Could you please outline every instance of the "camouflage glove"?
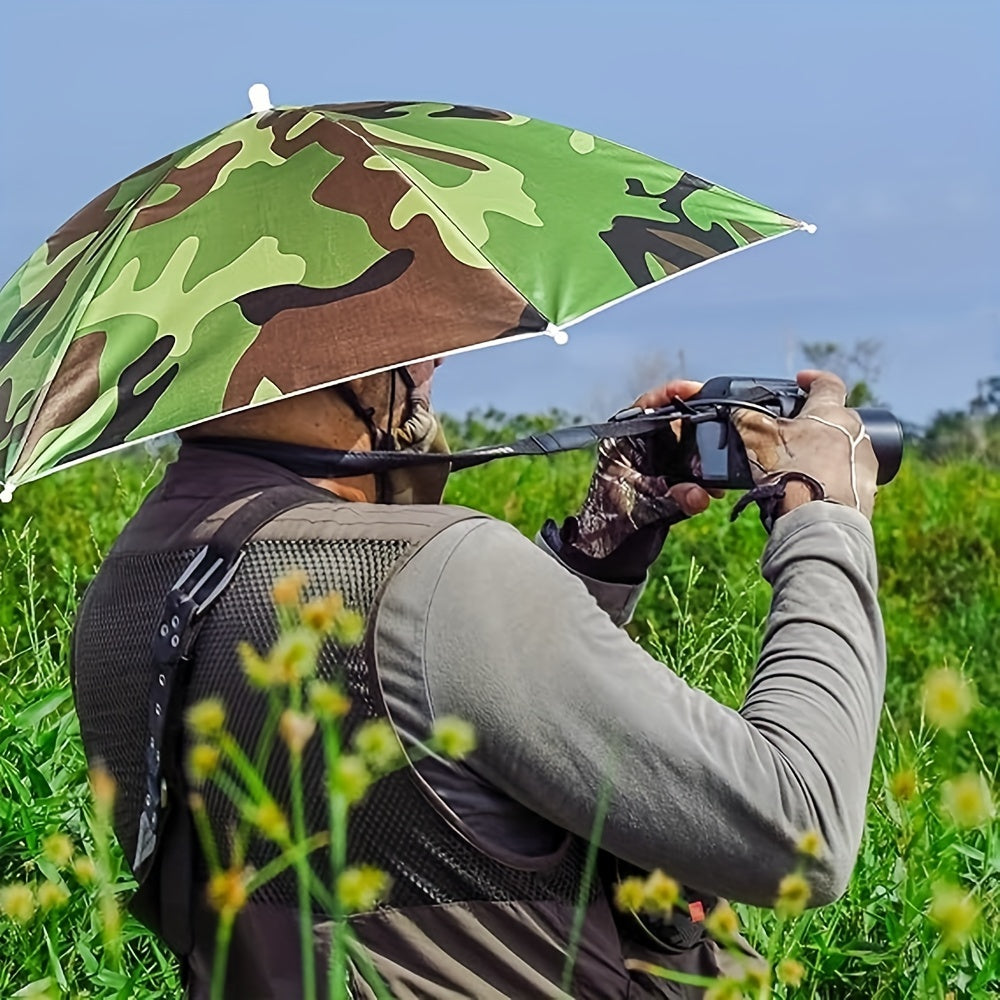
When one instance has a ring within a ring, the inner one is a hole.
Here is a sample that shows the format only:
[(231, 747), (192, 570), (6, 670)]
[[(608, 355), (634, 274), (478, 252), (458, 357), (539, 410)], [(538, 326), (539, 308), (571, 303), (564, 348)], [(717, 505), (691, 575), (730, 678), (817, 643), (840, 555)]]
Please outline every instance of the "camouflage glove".
[(732, 420), (743, 440), (756, 486), (739, 501), (733, 512), (734, 517), (752, 501), (758, 504), (765, 527), (769, 532), (778, 516), (809, 500), (823, 500), (851, 507), (870, 518), (873, 510), (878, 464), (870, 440), (856, 411), (845, 408), (846, 386), (836, 375), (824, 372), (805, 372), (800, 375), (799, 384), (810, 393), (801, 411), (793, 418), (778, 418), (748, 409), (735, 409)]
[(668, 526), (688, 517), (676, 498), (669, 493), (672, 484), (655, 472), (666, 466), (667, 453), (677, 447), (670, 432), (638, 438), (605, 439), (599, 447), (597, 464), (585, 501), (576, 517), (568, 519), (562, 530), (563, 541), (591, 559), (604, 559), (620, 548), (629, 538), (647, 527), (657, 527), (661, 545)]

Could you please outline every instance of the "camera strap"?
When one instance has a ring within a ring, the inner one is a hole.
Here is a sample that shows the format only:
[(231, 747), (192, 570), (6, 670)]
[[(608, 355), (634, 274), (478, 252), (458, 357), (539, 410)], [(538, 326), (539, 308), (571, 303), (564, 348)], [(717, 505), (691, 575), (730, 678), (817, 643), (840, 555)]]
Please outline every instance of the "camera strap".
[(221, 449), (275, 462), (306, 478), (332, 478), (357, 476), (416, 466), (448, 465), (452, 471), (470, 468), (504, 457), (550, 455), (594, 446), (607, 438), (633, 437), (663, 431), (671, 421), (684, 417), (682, 413), (671, 409), (650, 414), (631, 415), (633, 411), (624, 411), (624, 415), (605, 422), (564, 427), (529, 435), (511, 442), (484, 446), (451, 453), (420, 453), (404, 451), (366, 452), (330, 449), (254, 439), (205, 437), (196, 439), (196, 446)]

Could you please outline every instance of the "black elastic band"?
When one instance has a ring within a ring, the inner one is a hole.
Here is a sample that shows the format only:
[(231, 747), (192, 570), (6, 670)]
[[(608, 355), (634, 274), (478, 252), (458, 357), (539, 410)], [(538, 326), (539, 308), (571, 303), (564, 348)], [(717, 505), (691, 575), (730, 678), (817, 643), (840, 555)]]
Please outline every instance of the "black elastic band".
[(795, 471), (789, 471), (773, 475), (744, 494), (737, 502), (731, 511), (730, 520), (734, 521), (750, 503), (756, 502), (758, 506), (761, 522), (767, 532), (771, 533), (777, 519), (781, 516), (780, 505), (785, 496), (787, 483), (792, 480), (802, 482), (809, 486), (814, 501), (826, 499), (826, 491), (821, 483), (807, 474)]

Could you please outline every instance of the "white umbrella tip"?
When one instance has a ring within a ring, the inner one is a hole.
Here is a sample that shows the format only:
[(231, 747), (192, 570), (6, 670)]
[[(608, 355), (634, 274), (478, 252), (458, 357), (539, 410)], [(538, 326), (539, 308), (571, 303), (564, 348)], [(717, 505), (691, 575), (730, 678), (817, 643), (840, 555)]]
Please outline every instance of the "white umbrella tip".
[(14, 489), (12, 485), (4, 483), (0, 492), (0, 503), (8, 503), (12, 501)]
[(269, 91), (268, 87), (262, 83), (255, 83), (248, 89), (248, 97), (250, 101), (252, 113), (261, 113), (270, 110), (273, 106), (271, 103)]
[(547, 328), (544, 332), (548, 336), (558, 345), (562, 346), (568, 343), (569, 337), (568, 333), (564, 330), (558, 327), (553, 324), (549, 324)]
[(810, 234), (815, 234), (817, 230), (817, 226), (815, 224), (804, 222), (800, 222), (799, 228)]

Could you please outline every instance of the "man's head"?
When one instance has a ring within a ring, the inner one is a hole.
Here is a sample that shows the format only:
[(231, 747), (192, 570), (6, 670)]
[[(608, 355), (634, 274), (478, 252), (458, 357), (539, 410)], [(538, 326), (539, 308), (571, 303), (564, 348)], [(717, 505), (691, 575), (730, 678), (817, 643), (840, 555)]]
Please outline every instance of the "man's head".
[[(346, 381), (335, 386), (318, 389), (210, 420), (182, 432), (182, 439), (194, 441), (205, 436), (264, 440), (320, 448), (361, 451), (378, 450), (399, 450), (440, 453), (448, 450), (444, 435), (429, 403), (433, 372), (439, 362), (427, 361)], [(446, 465), (391, 471), (383, 474), (317, 481), (346, 499), (396, 503), (439, 503), (447, 473)]]

